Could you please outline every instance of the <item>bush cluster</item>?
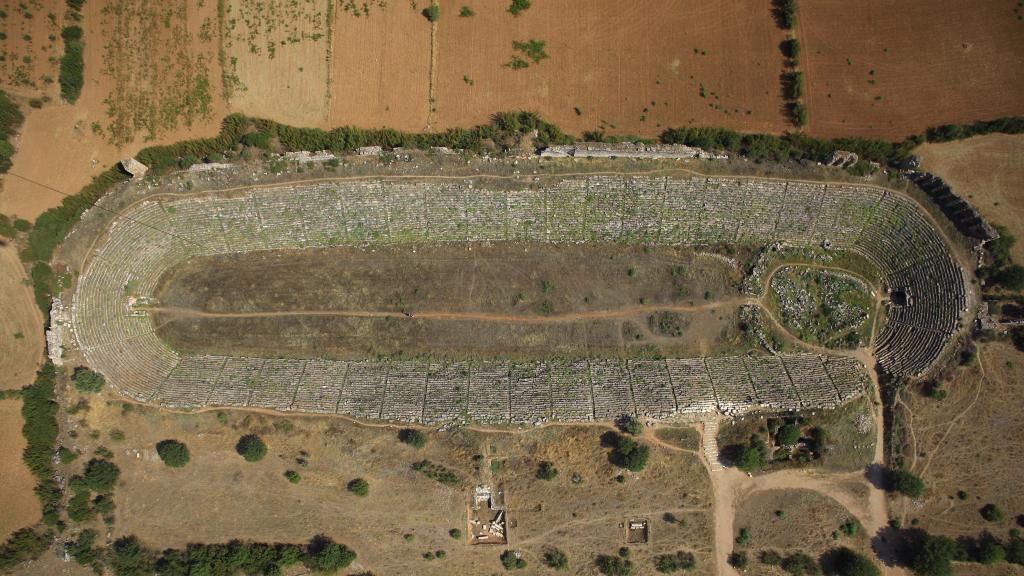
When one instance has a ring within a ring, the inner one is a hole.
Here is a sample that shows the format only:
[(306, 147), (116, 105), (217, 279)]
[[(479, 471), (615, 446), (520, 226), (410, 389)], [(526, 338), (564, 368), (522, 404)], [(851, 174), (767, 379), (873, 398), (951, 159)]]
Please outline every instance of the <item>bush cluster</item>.
[(14, 146), (10, 142), (11, 137), (14, 136), (25, 118), (18, 107), (9, 97), (5, 92), (0, 91), (0, 173), (4, 173), (9, 169), (11, 164), (10, 160), (15, 151)]
[(27, 443), (23, 451), (23, 460), (38, 482), (35, 491), (42, 504), (43, 523), (54, 527), (59, 523), (60, 490), (53, 478), (52, 458), (59, 430), (56, 418), (58, 407), (55, 396), (55, 367), (48, 361), (40, 369), (33, 384), (24, 389), (22, 396), (23, 437)]
[(168, 467), (177, 468), (184, 467), (190, 460), (190, 454), (187, 446), (183, 443), (173, 439), (167, 439), (156, 444), (156, 450), (159, 456)]
[(264, 458), (268, 448), (258, 435), (249, 434), (241, 437), (236, 445), (236, 452), (249, 462), (256, 462)]
[(74, 103), (80, 96), (84, 81), (84, 44), (82, 40), (82, 30), (79, 26), (73, 25), (63, 28), (61, 35), (64, 41), (64, 53), (60, 60), (59, 81), (62, 96), (68, 103)]

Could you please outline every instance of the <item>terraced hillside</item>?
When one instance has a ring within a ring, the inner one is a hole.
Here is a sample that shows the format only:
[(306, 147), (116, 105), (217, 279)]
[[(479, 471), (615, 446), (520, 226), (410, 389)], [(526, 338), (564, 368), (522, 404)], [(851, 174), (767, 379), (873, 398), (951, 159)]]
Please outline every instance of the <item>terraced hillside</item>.
[(916, 204), (899, 195), (872, 187), (754, 179), (590, 176), (507, 190), (479, 181), (339, 181), (254, 189), (239, 197), (206, 196), (137, 204), (116, 221), (79, 280), (73, 304), (73, 326), (79, 347), (90, 363), (128, 396), (169, 406), (229, 405), (350, 414), (358, 417), (430, 422), (462, 419), (505, 422), (606, 419), (625, 413), (656, 416), (687, 412), (829, 407), (858, 394), (866, 381), (866, 370), (852, 359), (799, 355), (760, 359), (728, 357), (658, 361), (629, 361), (439, 363), (433, 362), (293, 360), (181, 355), (157, 338), (151, 319), (139, 304), (147, 301), (164, 271), (194, 256), (327, 246), (482, 241), (601, 242), (688, 245), (785, 243), (853, 251), (872, 261), (893, 297), (875, 352), (882, 369), (897, 375), (918, 375), (930, 369), (959, 328), (968, 295), (964, 277), (942, 238)]

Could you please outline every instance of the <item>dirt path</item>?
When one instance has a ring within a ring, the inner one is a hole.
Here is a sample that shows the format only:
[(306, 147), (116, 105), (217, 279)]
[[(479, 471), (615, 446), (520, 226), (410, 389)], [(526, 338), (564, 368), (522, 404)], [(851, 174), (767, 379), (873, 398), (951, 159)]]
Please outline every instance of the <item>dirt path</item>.
[(711, 302), (696, 306), (678, 305), (653, 305), (631, 306), (613, 309), (561, 314), (553, 314), (545, 316), (525, 315), (508, 315), (487, 313), (426, 311), (422, 312), (393, 312), (354, 310), (308, 310), (253, 312), (209, 312), (187, 308), (167, 307), (146, 307), (147, 311), (187, 317), (210, 318), (249, 318), (314, 316), (373, 318), (399, 318), (457, 321), (472, 321), (513, 324), (547, 324), (618, 318), (626, 318), (654, 312), (670, 311), (677, 312), (695, 312), (732, 305), (757, 304), (756, 300), (748, 298), (736, 298), (727, 300)]

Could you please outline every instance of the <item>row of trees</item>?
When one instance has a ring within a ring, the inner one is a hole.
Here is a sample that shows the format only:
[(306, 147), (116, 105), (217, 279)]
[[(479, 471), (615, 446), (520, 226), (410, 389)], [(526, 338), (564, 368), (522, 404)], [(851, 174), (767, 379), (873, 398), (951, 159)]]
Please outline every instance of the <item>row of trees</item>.
[(66, 550), (77, 563), (93, 568), (96, 574), (108, 569), (118, 576), (143, 576), (155, 574), (162, 576), (186, 576), (200, 574), (282, 574), (284, 569), (302, 563), (307, 569), (320, 574), (333, 574), (351, 565), (357, 556), (355, 551), (322, 535), (315, 537), (307, 545), (278, 544), (232, 541), (226, 544), (191, 544), (183, 549), (169, 549), (159, 552), (148, 549), (133, 536), (122, 537), (106, 548), (95, 547), (96, 533), (88, 530), (81, 533), (76, 541), (68, 543)]
[(10, 168), (11, 164), (10, 160), (16, 150), (10, 141), (20, 127), (24, 119), (23, 115), (16, 104), (10, 98), (5, 92), (0, 91), (0, 173), (4, 173)]
[(62, 29), (61, 36), (64, 42), (64, 53), (60, 60), (59, 79), (62, 97), (69, 103), (74, 103), (80, 96), (84, 82), (84, 44), (82, 40), (83, 29), (76, 25), (72, 25)]

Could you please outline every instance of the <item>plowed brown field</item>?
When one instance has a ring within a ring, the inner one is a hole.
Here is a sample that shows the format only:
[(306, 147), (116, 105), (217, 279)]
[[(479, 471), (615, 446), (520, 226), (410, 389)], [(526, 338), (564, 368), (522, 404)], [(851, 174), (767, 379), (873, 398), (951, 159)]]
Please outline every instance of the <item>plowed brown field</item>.
[(842, 0), (819, 0), (801, 3), (797, 34), (803, 46), (802, 67), (806, 72), (806, 99), (809, 110), (808, 133), (821, 136), (865, 136), (899, 139), (937, 124), (966, 122), (1024, 113), (1024, 45), (1021, 41), (1024, 25), (1014, 12), (1015, 2), (1007, 0), (911, 2), (865, 1), (853, 5)]
[(0, 540), (4, 540), (15, 530), (31, 525), (39, 520), (41, 512), (39, 502), (33, 492), (34, 478), (22, 461), (21, 457), (25, 442), (21, 432), (22, 420), (20, 415), (21, 403), (16, 400), (1, 400), (0, 405), (0, 437), (4, 438), (4, 442), (0, 444), (0, 484), (4, 489), (0, 491), (0, 508), (3, 512), (0, 516)]
[(34, 301), (32, 289), (24, 283), (27, 279), (13, 246), (2, 246), (0, 250), (0, 311), (0, 390), (16, 389), (21, 388), (31, 383), (33, 376), (43, 357), (44, 339), (42, 331), (43, 319)]
[[(784, 36), (772, 20), (769, 0), (706, 3), (683, 0), (652, 0), (636, 5), (602, 0), (583, 4), (563, 2), (538, 2), (515, 18), (506, 11), (507, 2), (465, 1), (477, 15), (461, 19), (452, 5), (439, 23), (438, 116), (440, 127), (462, 126), (485, 122), (495, 110), (532, 109), (573, 134), (604, 127), (611, 133), (655, 135), (667, 127), (687, 124), (725, 126), (746, 130), (778, 132), (786, 128), (779, 78), (784, 62), (778, 46)], [(549, 58), (518, 71), (505, 66), (514, 54), (512, 41), (544, 40)]]

